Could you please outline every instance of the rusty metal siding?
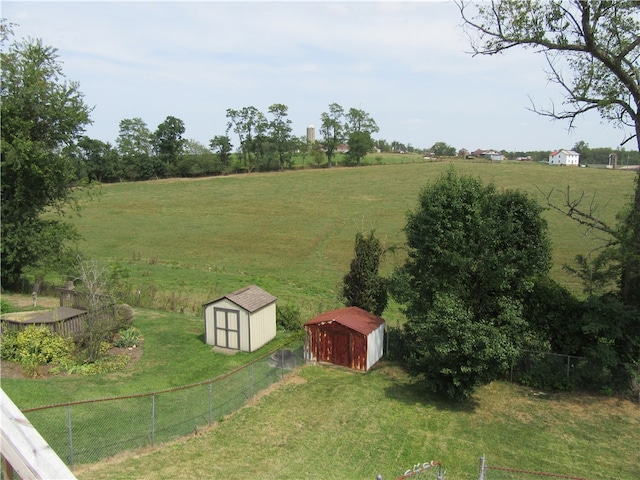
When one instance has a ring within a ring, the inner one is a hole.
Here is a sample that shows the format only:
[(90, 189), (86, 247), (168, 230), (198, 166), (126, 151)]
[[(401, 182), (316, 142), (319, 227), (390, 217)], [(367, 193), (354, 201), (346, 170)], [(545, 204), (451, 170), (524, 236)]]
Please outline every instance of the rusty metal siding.
[(330, 363), (359, 370), (366, 371), (367, 367), (367, 336), (361, 334), (339, 324), (333, 322), (320, 325), (307, 325), (307, 360)]

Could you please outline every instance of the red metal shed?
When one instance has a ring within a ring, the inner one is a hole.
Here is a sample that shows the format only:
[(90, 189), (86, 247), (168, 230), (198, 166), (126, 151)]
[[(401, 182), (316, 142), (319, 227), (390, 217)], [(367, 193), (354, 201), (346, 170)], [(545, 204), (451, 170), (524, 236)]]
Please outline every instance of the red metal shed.
[(325, 362), (348, 367), (358, 370), (367, 371), (381, 358), (383, 353), (385, 320), (358, 307), (347, 307), (324, 313), (305, 323), (306, 338), (305, 347), (305, 358), (309, 361)]

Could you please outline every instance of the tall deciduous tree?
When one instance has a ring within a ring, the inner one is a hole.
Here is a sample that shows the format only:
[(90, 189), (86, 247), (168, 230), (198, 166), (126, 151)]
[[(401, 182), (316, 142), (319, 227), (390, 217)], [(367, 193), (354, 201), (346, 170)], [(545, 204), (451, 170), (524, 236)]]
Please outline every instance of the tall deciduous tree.
[(360, 165), (361, 160), (369, 151), (373, 149), (374, 143), (371, 135), (379, 131), (379, 129), (374, 119), (366, 112), (360, 109), (350, 108), (345, 117), (345, 131), (349, 148), (349, 157), (351, 161), (357, 165)]
[[(406, 229), (408, 256), (405, 265), (397, 271), (395, 284), (403, 287), (393, 293), (405, 306), (407, 318), (407, 348), (409, 365), (415, 372), (424, 374), (429, 384), (454, 397), (467, 397), (475, 386), (496, 379), (508, 363), (515, 358), (524, 340), (527, 326), (523, 318), (522, 303), (536, 276), (546, 274), (550, 265), (550, 246), (541, 207), (524, 194), (516, 191), (498, 191), (493, 184), (485, 185), (473, 177), (459, 176), (451, 169), (421, 192), (416, 210), (408, 215)], [(458, 333), (447, 341), (447, 335), (457, 329)]]
[(158, 174), (159, 166), (153, 165), (151, 157), (152, 149), (152, 135), (146, 123), (140, 117), (129, 119), (124, 119), (119, 122), (119, 134), (116, 140), (117, 148), (121, 158), (121, 168), (123, 177), (130, 180), (145, 179), (150, 178)]
[(288, 117), (288, 107), (283, 104), (274, 104), (269, 107), (268, 113), (272, 115), (272, 118), (268, 125), (268, 128), (271, 140), (271, 145), (278, 159), (278, 165), (281, 170), (291, 165), (293, 140), (292, 133), (291, 121)]
[(109, 143), (83, 136), (77, 143), (76, 154), (84, 165), (88, 180), (101, 182), (105, 180), (113, 180), (118, 178), (118, 165), (119, 161), (118, 154)]
[(444, 142), (436, 142), (431, 148), (432, 153), (437, 156), (454, 156), (456, 153), (455, 147), (451, 146)]
[(164, 172), (158, 172), (167, 175), (172, 175), (176, 173), (176, 166), (178, 162), (179, 156), (183, 153), (185, 141), (182, 136), (185, 132), (185, 126), (182, 120), (172, 116), (168, 116), (157, 128), (153, 135), (152, 140), (155, 153), (158, 158), (159, 164)]
[(232, 148), (232, 145), (228, 136), (224, 135), (218, 135), (211, 139), (209, 144), (212, 151), (217, 154), (220, 161), (224, 166), (228, 166), (230, 164)]
[(7, 286), (16, 281), (27, 268), (42, 268), (63, 257), (66, 243), (77, 236), (72, 226), (60, 220), (42, 218), (43, 212), (52, 211), (62, 213), (72, 205), (73, 189), (77, 187), (75, 163), (63, 150), (76, 142), (90, 122), (90, 110), (85, 104), (78, 84), (65, 79), (56, 49), (44, 45), (40, 39), (12, 43), (5, 50), (5, 45), (12, 35), (6, 23), (0, 26), (2, 39), (1, 66), (1, 159), (2, 269), (1, 276), (2, 284)]
[(344, 110), (340, 105), (336, 103), (329, 104), (329, 112), (323, 112), (321, 115), (321, 124), (320, 131), (323, 137), (323, 142), (328, 162), (328, 167), (332, 167), (332, 160), (339, 145), (344, 142), (345, 135), (343, 122)]
[[(635, 138), (638, 151), (640, 148), (640, 3), (631, 1), (563, 0), (504, 0), (478, 4), (462, 0), (458, 3), (475, 54), (490, 55), (497, 54), (518, 46), (535, 49), (545, 54), (549, 67), (549, 80), (559, 86), (565, 97), (563, 110), (533, 108), (538, 113), (555, 119), (568, 120), (570, 129), (578, 117), (589, 111), (597, 111), (605, 121), (611, 122), (628, 133), (621, 145)], [(558, 209), (576, 220), (589, 222), (596, 227), (604, 227), (618, 245), (622, 267), (621, 294), (624, 303), (640, 308), (640, 171), (637, 176), (634, 196), (621, 228), (611, 228), (592, 218), (592, 212), (568, 198)]]
[(244, 107), (241, 110), (227, 109), (226, 115), (228, 119), (227, 128), (227, 134), (232, 129), (238, 136), (240, 144), (239, 146), (243, 159), (245, 167), (250, 170), (255, 167), (252, 157), (252, 153), (260, 152), (259, 146), (255, 144), (257, 138), (263, 130), (266, 120), (263, 114), (255, 107), (254, 106)]
[(341, 294), (346, 306), (356, 306), (380, 316), (387, 305), (388, 298), (386, 280), (379, 275), (379, 269), (385, 250), (379, 239), (375, 236), (375, 232), (371, 231), (368, 236), (358, 231), (355, 240), (354, 257), (351, 263), (349, 272), (344, 276)]

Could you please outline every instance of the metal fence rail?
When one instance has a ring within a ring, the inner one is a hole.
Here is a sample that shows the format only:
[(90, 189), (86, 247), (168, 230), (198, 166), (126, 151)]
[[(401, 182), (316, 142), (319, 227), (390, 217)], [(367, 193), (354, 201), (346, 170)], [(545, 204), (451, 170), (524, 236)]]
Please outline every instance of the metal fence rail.
[(486, 461), (486, 456), (483, 455), (480, 459), (480, 473), (479, 480), (515, 480), (538, 479), (542, 477), (547, 478), (552, 478), (570, 480), (587, 480), (589, 479), (563, 474), (534, 471), (512, 468), (488, 465)]
[(248, 364), (222, 376), (200, 383), (152, 393), (55, 405), (22, 410), (29, 420), (60, 458), (72, 467), (77, 464), (92, 463), (125, 451), (166, 442), (194, 433), (198, 429), (212, 424), (243, 406), (258, 393), (284, 378), (287, 374), (304, 364), (301, 340), (271, 352)]

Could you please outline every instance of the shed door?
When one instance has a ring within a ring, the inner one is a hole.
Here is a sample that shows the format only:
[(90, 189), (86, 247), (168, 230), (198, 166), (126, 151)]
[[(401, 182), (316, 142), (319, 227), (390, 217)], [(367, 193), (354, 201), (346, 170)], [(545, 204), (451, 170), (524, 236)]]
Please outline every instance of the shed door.
[(342, 333), (334, 332), (333, 335), (333, 364), (338, 365), (350, 367), (351, 365), (350, 359), (351, 355), (350, 335)]
[(240, 349), (240, 312), (236, 310), (232, 310), (216, 308), (214, 309), (215, 327), (215, 344), (218, 346), (231, 349)]
[(350, 335), (347, 333), (343, 333), (330, 330), (319, 330), (319, 337), (318, 353), (317, 357), (319, 361), (324, 362), (332, 363), (336, 365), (346, 366), (351, 367), (350, 357)]

